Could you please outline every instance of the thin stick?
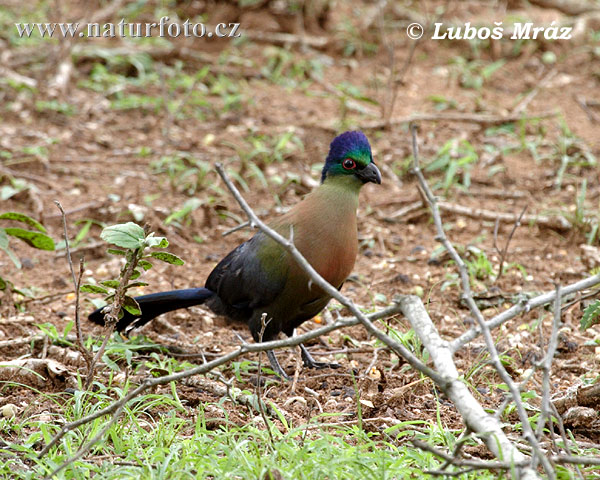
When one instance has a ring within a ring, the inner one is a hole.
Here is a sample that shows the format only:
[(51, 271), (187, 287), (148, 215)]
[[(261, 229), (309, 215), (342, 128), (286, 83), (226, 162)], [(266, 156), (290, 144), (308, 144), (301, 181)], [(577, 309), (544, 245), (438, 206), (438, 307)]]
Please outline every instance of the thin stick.
[[(265, 411), (262, 393), (262, 356), (260, 351), (258, 357), (258, 367), (256, 391), (257, 402), (259, 411), (264, 422), (268, 433), (271, 444), (271, 448), (275, 450), (275, 442), (270, 423)], [(266, 328), (271, 319), (267, 320), (267, 314), (263, 313), (261, 317), (261, 329), (259, 335), (259, 341), (262, 342)]]
[(66, 214), (60, 202), (58, 201), (54, 201), (61, 213), (63, 228), (63, 232), (65, 243), (66, 254), (73, 284), (75, 289), (75, 313), (76, 335), (76, 342), (77, 348), (84, 358), (89, 374), (92, 364), (92, 353), (84, 346), (83, 339), (83, 335), (81, 327), (80, 314), (80, 289), (82, 277), (84, 270), (84, 260), (82, 256), (80, 260), (79, 276), (76, 278), (71, 255), (67, 227)]
[(494, 238), (493, 245), (496, 250), (500, 256), (500, 260), (499, 269), (498, 273), (493, 283), (495, 283), (500, 279), (503, 274), (503, 267), (508, 251), (509, 246), (513, 236), (518, 227), (521, 225), (521, 220), (527, 208), (527, 205), (522, 209), (521, 213), (515, 222), (505, 244), (504, 248), (500, 250), (497, 244), (498, 231), (499, 225), (499, 219), (496, 219), (494, 230)]
[[(496, 328), (522, 313), (550, 303), (556, 299), (556, 291), (554, 290), (525, 301), (523, 301), (504, 311), (489, 320), (485, 321), (486, 328), (491, 329)], [(561, 288), (561, 298), (571, 294), (594, 286), (600, 283), (600, 274), (598, 274)], [(474, 327), (450, 342), (451, 349), (455, 352), (474, 339), (478, 337), (482, 333), (480, 327)]]
[(506, 370), (500, 359), (494, 340), (482, 314), (472, 296), (469, 275), (466, 265), (452, 244), (448, 239), (445, 233), (436, 200), (427, 183), (420, 169), (417, 144), (416, 125), (412, 124), (411, 128), (413, 148), (413, 171), (417, 178), (429, 205), (437, 233), (436, 240), (440, 242), (448, 252), (458, 268), (463, 292), (461, 296), (476, 320), (483, 334), (487, 350), (490, 356), (490, 360), (501, 379), (507, 386), (511, 394), (522, 425), (524, 436), (533, 449), (533, 454), (538, 457), (546, 473), (551, 480), (556, 479), (553, 467), (543, 453), (529, 422), (529, 419), (521, 398), (519, 389)]

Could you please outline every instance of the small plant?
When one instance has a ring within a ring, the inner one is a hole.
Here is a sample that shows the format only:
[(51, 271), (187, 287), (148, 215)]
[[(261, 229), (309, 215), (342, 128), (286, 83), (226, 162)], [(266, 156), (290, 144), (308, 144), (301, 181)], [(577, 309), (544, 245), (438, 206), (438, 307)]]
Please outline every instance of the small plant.
[(596, 324), (600, 323), (600, 300), (595, 300), (586, 307), (583, 313), (580, 323), (580, 330), (584, 331)]
[[(51, 251), (55, 249), (55, 245), (53, 239), (46, 234), (46, 229), (38, 222), (29, 216), (15, 212), (8, 212), (0, 215), (0, 220), (18, 222), (34, 228), (30, 230), (18, 227), (0, 227), (0, 250), (4, 251), (12, 261), (17, 268), (21, 269), (21, 263), (19, 259), (9, 246), (10, 237), (16, 238), (21, 240), (34, 248)], [(9, 286), (12, 290), (13, 284), (0, 276), (0, 290), (4, 290)]]
[(277, 84), (292, 88), (306, 88), (310, 83), (312, 77), (322, 77), (323, 73), (323, 65), (320, 59), (307, 59), (301, 58), (287, 49), (273, 46), (266, 47), (264, 53), (266, 61), (265, 66), (261, 69), (261, 73), (271, 81)]
[(6, 200), (18, 194), (31, 188), (37, 188), (25, 180), (18, 178), (7, 177), (10, 183), (9, 185), (4, 185), (0, 187), (0, 201)]
[(474, 60), (470, 61), (460, 56), (453, 58), (452, 63), (455, 67), (458, 74), (461, 87), (469, 89), (481, 90), (485, 82), (491, 78), (495, 72), (501, 68), (506, 63), (505, 60), (499, 60), (486, 65), (482, 62), (478, 60)]
[(562, 214), (566, 219), (572, 223), (575, 228), (586, 235), (587, 244), (592, 244), (597, 240), (600, 221), (600, 214), (597, 209), (588, 210), (585, 204), (587, 193), (587, 179), (584, 178), (581, 183), (580, 189), (576, 194), (574, 211), (562, 212)]
[(65, 102), (60, 102), (56, 100), (39, 100), (35, 102), (35, 107), (38, 112), (53, 112), (65, 115), (66, 116), (74, 116), (77, 112), (76, 107), (69, 103)]
[(184, 152), (177, 152), (176, 154), (163, 156), (158, 160), (150, 163), (154, 173), (167, 175), (172, 188), (184, 192), (189, 195), (193, 195), (200, 189), (205, 187), (210, 184), (210, 174), (213, 168), (208, 161), (195, 158)]
[(442, 95), (430, 95), (427, 99), (434, 103), (434, 107), (437, 111), (452, 110), (457, 110), (458, 104), (456, 100), (446, 97)]
[(465, 261), (469, 275), (472, 281), (477, 280), (486, 280), (493, 276), (493, 267), (486, 254), (484, 251), (476, 247), (471, 246), (467, 248), (469, 256)]
[(451, 139), (443, 145), (437, 154), (436, 159), (425, 167), (426, 172), (446, 171), (443, 181), (435, 183), (434, 188), (442, 188), (446, 194), (453, 185), (466, 190), (470, 187), (471, 179), (470, 171), (474, 163), (478, 162), (478, 156), (473, 146), (467, 140), (461, 140)]
[(82, 292), (104, 294), (106, 302), (113, 302), (118, 295), (122, 296), (122, 303), (116, 316), (121, 319), (123, 315), (123, 309), (133, 315), (139, 315), (141, 310), (134, 298), (125, 292), (135, 287), (146, 286), (147, 283), (139, 281), (129, 281), (135, 280), (141, 276), (141, 271), (138, 267), (146, 271), (154, 267), (150, 261), (154, 259), (175, 265), (183, 265), (184, 261), (174, 254), (161, 251), (147, 251), (154, 248), (161, 249), (168, 247), (169, 243), (165, 237), (155, 237), (153, 233), (146, 234), (143, 228), (132, 222), (106, 227), (100, 235), (103, 240), (120, 248), (108, 248), (108, 253), (125, 257), (126, 261), (122, 268), (118, 279), (101, 281), (99, 285), (85, 284), (80, 287)]

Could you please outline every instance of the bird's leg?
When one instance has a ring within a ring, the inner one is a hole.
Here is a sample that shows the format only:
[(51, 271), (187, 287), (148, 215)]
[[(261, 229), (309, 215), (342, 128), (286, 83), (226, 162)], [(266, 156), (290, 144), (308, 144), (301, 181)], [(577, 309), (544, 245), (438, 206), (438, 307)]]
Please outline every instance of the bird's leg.
[(290, 380), (290, 378), (282, 368), (277, 359), (275, 355), (273, 350), (267, 350), (266, 353), (272, 368), (278, 376), (285, 380)]
[(303, 344), (299, 344), (304, 365), (309, 368), (323, 369), (324, 368), (339, 368), (342, 366), (336, 363), (319, 362), (315, 361), (309, 352)]

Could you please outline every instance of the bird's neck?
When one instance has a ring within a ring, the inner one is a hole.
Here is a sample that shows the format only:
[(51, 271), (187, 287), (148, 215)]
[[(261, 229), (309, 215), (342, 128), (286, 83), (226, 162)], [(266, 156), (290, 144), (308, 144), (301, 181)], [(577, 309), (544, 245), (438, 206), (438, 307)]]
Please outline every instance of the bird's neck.
[(360, 190), (363, 185), (362, 181), (353, 175), (337, 175), (325, 178), (324, 182), (318, 187), (317, 191), (323, 189), (327, 192), (335, 192), (336, 195), (340, 195), (345, 198), (354, 195), (358, 200), (358, 195)]

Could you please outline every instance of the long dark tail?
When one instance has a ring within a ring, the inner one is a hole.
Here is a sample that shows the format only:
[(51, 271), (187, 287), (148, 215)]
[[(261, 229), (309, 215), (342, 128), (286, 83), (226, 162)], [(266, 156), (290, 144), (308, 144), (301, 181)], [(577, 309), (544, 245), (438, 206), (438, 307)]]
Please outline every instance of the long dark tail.
[[(125, 311), (123, 316), (117, 324), (116, 329), (120, 332), (124, 330), (134, 322), (136, 327), (142, 326), (161, 314), (182, 308), (186, 308), (204, 303), (207, 299), (214, 295), (212, 291), (206, 288), (194, 288), (190, 289), (177, 290), (157, 293), (140, 296), (135, 298), (141, 308), (141, 316), (135, 316)], [(104, 314), (101, 307), (90, 314), (88, 318), (96, 324), (104, 325)]]

